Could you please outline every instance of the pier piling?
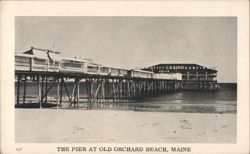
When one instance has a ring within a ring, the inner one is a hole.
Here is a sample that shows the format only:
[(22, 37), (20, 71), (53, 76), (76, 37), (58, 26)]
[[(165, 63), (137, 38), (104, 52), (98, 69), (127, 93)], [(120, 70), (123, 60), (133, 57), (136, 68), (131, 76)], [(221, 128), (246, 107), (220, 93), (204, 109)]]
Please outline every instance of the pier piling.
[[(144, 99), (147, 97), (152, 97), (162, 95), (171, 92), (182, 90), (215, 90), (219, 88), (217, 82), (207, 81), (188, 81), (172, 80), (154, 79), (138, 78), (134, 78), (123, 76), (111, 76), (91, 75), (81, 74), (67, 73), (53, 72), (49, 73), (41, 72), (34, 72), (16, 71), (17, 80), (16, 101), (17, 108), (20, 104), (20, 87), (23, 86), (23, 104), (26, 102), (27, 94), (26, 90), (27, 86), (27, 82), (32, 82), (32, 78), (36, 80), (38, 85), (38, 96), (37, 100), (40, 108), (45, 107), (42, 105), (48, 103), (48, 98), (49, 93), (54, 86), (56, 89), (56, 104), (57, 108), (61, 108), (65, 102), (63, 98), (64, 93), (63, 92), (65, 88), (65, 95), (67, 96), (70, 109), (72, 105), (76, 108), (78, 108), (85, 105), (88, 110), (94, 107), (107, 107), (110, 102), (114, 105), (123, 103), (139, 101)], [(74, 81), (73, 87), (71, 92), (67, 85), (69, 83), (64, 81), (69, 79)], [(85, 89), (84, 99), (80, 99), (81, 89)], [(49, 97), (51, 100), (54, 97)], [(80, 87), (83, 85), (85, 87)], [(23, 81), (23, 84), (20, 83)]]

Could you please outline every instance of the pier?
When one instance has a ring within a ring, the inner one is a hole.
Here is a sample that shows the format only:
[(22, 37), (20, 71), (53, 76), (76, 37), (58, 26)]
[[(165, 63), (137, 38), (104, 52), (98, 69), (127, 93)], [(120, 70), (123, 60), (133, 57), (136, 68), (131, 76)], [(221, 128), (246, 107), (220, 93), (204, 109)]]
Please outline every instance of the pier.
[[(46, 107), (46, 105), (48, 102), (49, 93), (52, 88), (57, 88), (56, 95), (54, 99), (57, 108), (61, 108), (63, 100), (63, 92), (67, 94), (67, 100), (69, 108), (77, 108), (84, 107), (90, 109), (100, 106), (104, 106), (108, 104), (117, 104), (138, 102), (146, 98), (158, 96), (173, 92), (185, 90), (218, 90), (218, 85), (216, 81), (200, 81), (194, 80), (190, 81), (184, 80), (155, 79), (151, 78), (129, 77), (125, 76), (115, 76), (95, 74), (65, 72), (28, 71), (16, 70), (15, 74), (17, 82), (16, 89), (16, 107), (19, 107), (26, 103), (27, 103), (27, 95), (26, 91), (27, 87), (27, 82), (36, 82), (38, 90), (36, 101), (39, 105), (40, 108)], [(80, 89), (85, 89), (86, 93), (85, 96), (87, 97), (80, 98)], [(73, 89), (70, 90), (68, 87), (69, 82), (73, 82)], [(84, 86), (80, 86), (80, 83), (84, 83)], [(22, 88), (22, 93), (20, 92)], [(84, 106), (81, 104), (85, 104)]]
[[(68, 57), (61, 57), (60, 52), (53, 50), (31, 47), (29, 50), (22, 53), (15, 53), (15, 68), (16, 90), (16, 107), (21, 107), (30, 102), (27, 94), (27, 83), (35, 83), (35, 87), (38, 91), (33, 98), (39, 108), (47, 107), (53, 101), (57, 108), (61, 108), (66, 105), (69, 108), (81, 108), (83, 107), (89, 109), (102, 106), (139, 102), (147, 98), (159, 96), (174, 92), (185, 90), (211, 90), (211, 91), (219, 89), (217, 82), (217, 70), (208, 68), (197, 64), (160, 64), (142, 69), (129, 69), (105, 66), (88, 59), (81, 59), (76, 57), (72, 58)], [(51, 89), (57, 90), (52, 97), (50, 93)], [(73, 83), (73, 88), (68, 86)]]

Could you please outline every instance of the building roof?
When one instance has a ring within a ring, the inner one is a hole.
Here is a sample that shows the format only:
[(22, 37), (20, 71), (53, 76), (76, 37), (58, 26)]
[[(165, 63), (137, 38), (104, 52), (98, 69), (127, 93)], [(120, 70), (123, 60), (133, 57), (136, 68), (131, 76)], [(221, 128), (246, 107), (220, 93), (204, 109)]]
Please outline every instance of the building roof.
[(57, 62), (61, 61), (61, 58), (59, 54), (53, 53), (49, 53), (48, 51), (48, 56), (51, 60), (55, 61), (59, 61)]
[(46, 49), (34, 47), (31, 47), (31, 50), (38, 50), (52, 53), (59, 54), (60, 54), (60, 52), (55, 50)]
[(180, 73), (188, 73), (186, 72), (193, 73), (197, 73), (195, 72), (203, 73), (207, 72), (208, 73), (216, 73), (217, 71), (217, 70), (209, 68), (206, 67), (201, 65), (195, 64), (157, 64), (144, 69), (145, 70), (152, 70), (156, 73), (175, 73), (173, 72)]
[(44, 59), (42, 60), (47, 59), (48, 59), (48, 56), (46, 52), (42, 51), (42, 53), (40, 50), (36, 50), (30, 49), (32, 50), (29, 50), (23, 53), (26, 54), (34, 55), (34, 58), (40, 59)]
[(140, 69), (132, 69), (130, 70), (139, 72), (150, 73), (154, 73), (150, 70), (146, 70)]
[(23, 53), (25, 54), (29, 54), (34, 55), (35, 58), (40, 59), (50, 59), (54, 61), (59, 61), (61, 60), (61, 56), (60, 58), (59, 53), (61, 52), (49, 50), (47, 49), (43, 49), (39, 48), (31, 47), (31, 49)]
[(67, 57), (63, 57), (62, 60), (70, 61), (79, 62), (86, 63), (87, 61), (82, 59), (74, 58)]
[(25, 57), (32, 58), (35, 56), (33, 55), (21, 53), (15, 53), (15, 56), (21, 57)]

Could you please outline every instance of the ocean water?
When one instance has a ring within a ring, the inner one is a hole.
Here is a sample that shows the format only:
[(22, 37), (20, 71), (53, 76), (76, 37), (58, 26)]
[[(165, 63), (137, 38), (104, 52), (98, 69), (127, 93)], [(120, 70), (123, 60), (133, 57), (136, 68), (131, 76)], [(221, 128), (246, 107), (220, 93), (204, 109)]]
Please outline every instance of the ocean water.
[[(143, 100), (135, 102), (126, 102), (121, 103), (117, 102), (115, 103), (111, 101), (101, 103), (97, 104), (93, 104), (93, 108), (96, 109), (132, 110), (139, 111), (172, 112), (196, 112), (215, 113), (213, 112), (220, 113), (237, 113), (237, 83), (220, 83), (221, 89), (216, 91), (186, 91), (170, 92), (166, 94), (160, 96), (147, 98)], [(27, 82), (26, 97), (27, 95), (27, 102), (35, 102), (37, 101), (36, 97), (38, 96), (38, 86), (37, 82)], [(86, 89), (84, 83), (80, 83), (80, 107), (86, 108), (86, 99), (82, 99), (86, 96)], [(57, 89), (56, 85), (54, 85), (47, 95), (56, 97)], [(68, 107), (67, 96), (65, 89), (63, 91), (63, 95), (65, 102), (63, 103), (64, 107)], [(68, 90), (72, 93), (73, 87), (73, 83), (67, 83)], [(23, 92), (23, 86), (21, 83), (20, 93), (22, 96)], [(55, 98), (49, 101), (55, 103)], [(38, 103), (37, 102), (35, 106), (37, 107)], [(51, 85), (49, 83), (48, 87)]]
[(212, 113), (216, 112), (221, 113), (236, 113), (237, 111), (237, 84), (235, 83), (221, 83), (220, 85), (221, 89), (216, 91), (182, 91), (170, 93), (157, 97), (150, 98), (143, 101), (151, 104), (155, 104), (155, 107), (158, 107), (158, 111), (164, 111), (197, 112), (204, 112), (208, 113), (212, 112)]

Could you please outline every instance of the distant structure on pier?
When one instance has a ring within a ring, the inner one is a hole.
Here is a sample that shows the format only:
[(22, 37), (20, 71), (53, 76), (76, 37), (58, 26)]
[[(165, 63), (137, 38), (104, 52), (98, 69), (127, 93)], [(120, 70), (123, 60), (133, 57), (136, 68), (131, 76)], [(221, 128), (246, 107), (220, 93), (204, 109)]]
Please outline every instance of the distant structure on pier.
[(173, 74), (180, 73), (181, 75), (182, 80), (195, 81), (217, 81), (217, 70), (208, 68), (197, 64), (160, 64), (152, 66), (142, 69), (144, 70), (151, 71), (157, 74)]
[(60, 72), (71, 72), (78, 73), (91, 74), (111, 76), (115, 76), (134, 77), (140, 78), (163, 79), (175, 80), (190, 81), (210, 81), (217, 82), (217, 70), (205, 67), (200, 65), (194, 64), (160, 64), (152, 66), (142, 69), (129, 69), (115, 68), (101, 65), (95, 62), (91, 59), (80, 59), (76, 57), (75, 58), (63, 57), (60, 56), (60, 52), (47, 49), (43, 49), (39, 48), (31, 47), (31, 49), (22, 53), (15, 54), (15, 70), (29, 71)]

